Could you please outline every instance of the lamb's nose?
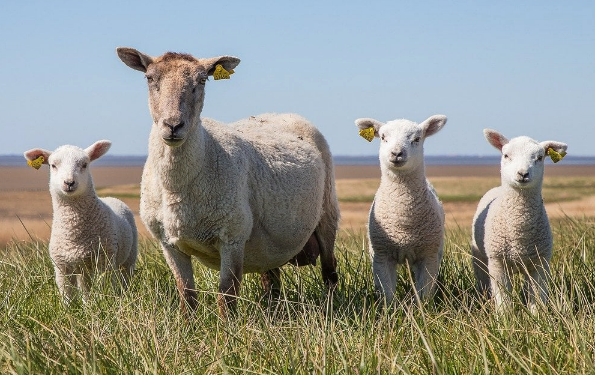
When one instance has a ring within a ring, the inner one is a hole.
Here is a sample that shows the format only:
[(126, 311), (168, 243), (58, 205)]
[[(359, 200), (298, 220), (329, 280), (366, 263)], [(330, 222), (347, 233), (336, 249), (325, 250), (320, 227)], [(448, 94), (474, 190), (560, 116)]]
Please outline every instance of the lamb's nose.
[(393, 151), (392, 153), (391, 151), (392, 156), (396, 158), (398, 158), (403, 157), (403, 152), (401, 151), (397, 153), (398, 152)]
[(529, 174), (528, 172), (524, 172), (518, 171), (520, 172), (517, 172), (520, 181), (528, 181), (529, 179)]
[(66, 180), (65, 179), (64, 184), (69, 187), (73, 187), (75, 183), (75, 181), (73, 180)]

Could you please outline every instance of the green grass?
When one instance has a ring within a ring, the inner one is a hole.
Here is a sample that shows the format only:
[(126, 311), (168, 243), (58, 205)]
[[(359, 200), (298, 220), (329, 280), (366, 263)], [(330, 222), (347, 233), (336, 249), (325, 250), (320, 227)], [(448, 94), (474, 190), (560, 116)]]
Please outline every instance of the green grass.
[(440, 277), (441, 287), (433, 301), (419, 306), (412, 301), (407, 272), (401, 271), (396, 305), (385, 309), (375, 304), (371, 274), (363, 236), (358, 233), (343, 233), (337, 244), (341, 282), (332, 296), (323, 290), (318, 267), (295, 268), (287, 265), (283, 270), (283, 296), (279, 302), (265, 300), (257, 275), (247, 275), (244, 280), (237, 318), (224, 324), (217, 315), (215, 297), (218, 274), (197, 264), (194, 272), (200, 301), (195, 316), (188, 322), (181, 316), (172, 276), (157, 246), (152, 242), (142, 242), (137, 272), (129, 289), (122, 293), (97, 287), (87, 303), (62, 304), (53, 279), (53, 270), (45, 243), (14, 243), (0, 250), (0, 374), (66, 373), (71, 374), (194, 374), (198, 373), (329, 374), (411, 373), (415, 374), (528, 373), (566, 374), (593, 373), (595, 368), (595, 224), (592, 219), (565, 219), (552, 221), (555, 241), (550, 300), (535, 317), (523, 307), (519, 293), (514, 293), (514, 304), (509, 311), (496, 316), (489, 304), (479, 301), (473, 290), (474, 281), (468, 253), (469, 234), (467, 230), (451, 230), (446, 235), (445, 254)]

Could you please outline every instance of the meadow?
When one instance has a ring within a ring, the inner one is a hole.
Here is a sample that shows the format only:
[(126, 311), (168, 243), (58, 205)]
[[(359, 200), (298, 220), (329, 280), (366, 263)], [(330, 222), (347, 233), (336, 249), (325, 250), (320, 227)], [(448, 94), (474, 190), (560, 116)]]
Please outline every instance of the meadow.
[[(481, 300), (474, 292), (474, 278), (469, 255), (470, 217), (481, 194), (498, 182), (497, 176), (431, 177), (447, 211), (446, 242), (437, 295), (430, 303), (420, 303), (413, 298), (410, 273), (401, 268), (395, 304), (384, 306), (375, 300), (363, 225), (377, 178), (338, 178), (337, 183), (343, 216), (342, 228), (336, 246), (340, 283), (332, 294), (323, 289), (319, 268), (284, 266), (282, 297), (271, 301), (263, 294), (258, 275), (245, 275), (236, 319), (225, 322), (218, 317), (216, 301), (217, 273), (195, 263), (195, 276), (200, 301), (196, 314), (187, 321), (179, 311), (179, 301), (172, 276), (155, 241), (143, 236), (137, 270), (129, 290), (123, 291), (96, 283), (89, 302), (63, 305), (58, 294), (46, 241), (31, 233), (31, 238), (16, 239), (0, 247), (0, 373), (178, 374), (217, 373), (295, 374), (446, 373), (507, 373), (586, 374), (595, 372), (595, 210), (591, 210), (595, 194), (595, 177), (588, 175), (564, 176), (546, 172), (544, 191), (554, 237), (550, 299), (534, 316), (524, 306), (518, 284), (512, 294), (514, 305), (508, 310), (496, 316), (490, 303)], [(135, 186), (105, 186), (98, 191), (135, 201)]]

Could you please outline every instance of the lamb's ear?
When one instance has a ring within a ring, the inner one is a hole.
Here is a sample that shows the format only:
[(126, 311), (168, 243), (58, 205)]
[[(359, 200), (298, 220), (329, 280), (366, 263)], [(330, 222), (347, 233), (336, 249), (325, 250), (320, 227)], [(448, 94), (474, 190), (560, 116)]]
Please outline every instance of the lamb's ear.
[(233, 74), (233, 69), (237, 67), (240, 63), (240, 59), (236, 57), (232, 56), (222, 56), (218, 57), (199, 60), (204, 64), (209, 76), (214, 75), (217, 65), (221, 65), (225, 70), (231, 74)]
[(126, 47), (118, 47), (116, 50), (119, 58), (128, 66), (133, 69), (141, 71), (146, 72), (149, 65), (153, 62), (153, 58), (140, 52), (135, 49)]
[(379, 129), (385, 124), (377, 120), (369, 118), (360, 118), (355, 120), (356, 126), (360, 129), (359, 133), (362, 137), (371, 142), (374, 137), (379, 137)]
[(566, 153), (567, 148), (567, 144), (561, 142), (553, 141), (545, 141), (540, 143), (546, 153), (551, 159), (555, 163), (556, 163), (563, 159), (567, 152)]
[(34, 148), (24, 152), (24, 156), (27, 161), (33, 161), (37, 159), (41, 156), (43, 156), (44, 160), (43, 160), (42, 164), (48, 164), (48, 160), (52, 152), (47, 150), (38, 148)]
[(85, 151), (89, 157), (91, 161), (95, 160), (102, 156), (108, 151), (111, 146), (111, 141), (107, 140), (101, 140), (96, 142), (92, 145), (85, 149)]
[(435, 115), (430, 117), (419, 125), (424, 129), (424, 138), (428, 137), (435, 134), (443, 128), (447, 121), (447, 117), (443, 115)]
[(509, 141), (507, 138), (495, 130), (491, 129), (484, 129), (483, 133), (486, 139), (490, 144), (496, 148), (501, 151), (504, 145), (506, 145)]

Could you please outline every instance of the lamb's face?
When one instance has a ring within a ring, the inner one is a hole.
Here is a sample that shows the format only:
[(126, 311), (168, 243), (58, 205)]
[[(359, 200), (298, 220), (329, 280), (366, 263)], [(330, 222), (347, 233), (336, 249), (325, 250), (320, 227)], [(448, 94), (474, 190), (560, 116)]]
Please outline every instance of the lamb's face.
[(411, 169), (417, 167), (423, 160), (423, 153), (424, 131), (419, 125), (408, 120), (395, 120), (387, 123), (380, 127), (378, 133), (381, 141), (380, 144), (379, 156), (381, 164), (392, 170), (398, 170)]
[(154, 125), (164, 143), (175, 148), (183, 144), (192, 128), (197, 123), (204, 104), (205, 85), (208, 75), (206, 68), (197, 60), (187, 55), (179, 55), (183, 56), (168, 59), (164, 58), (160, 61), (149, 65), (145, 75), (147, 80), (149, 92), (149, 105)]
[(48, 163), (50, 167), (50, 189), (53, 193), (63, 197), (73, 197), (82, 194), (88, 187), (91, 182), (91, 178), (88, 169), (90, 159), (87, 153), (79, 147), (67, 145), (60, 147), (49, 156)]
[(536, 141), (528, 137), (523, 136), (512, 139), (502, 147), (501, 170), (501, 174), (502, 182), (517, 189), (528, 189), (541, 186), (543, 179), (544, 169), (545, 151), (542, 145)]

